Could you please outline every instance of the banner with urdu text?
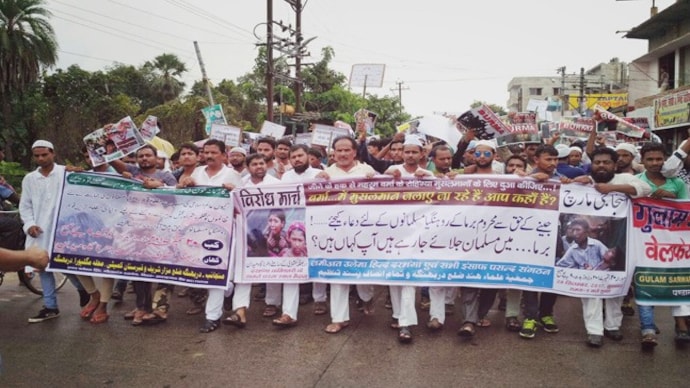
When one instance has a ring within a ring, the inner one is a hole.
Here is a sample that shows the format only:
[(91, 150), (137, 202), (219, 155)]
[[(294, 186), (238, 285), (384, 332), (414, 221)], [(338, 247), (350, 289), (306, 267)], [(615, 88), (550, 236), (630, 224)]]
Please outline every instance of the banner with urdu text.
[(49, 270), (76, 274), (187, 285), (204, 288), (226, 288), (230, 279), (233, 214), (233, 203), (227, 190), (217, 187), (204, 187), (180, 189), (144, 189), (140, 182), (106, 174), (84, 173), (72, 173), (66, 175), (56, 214)]
[[(239, 238), (235, 275), (238, 282), (297, 282), (314, 281), (356, 284), (399, 284), (453, 286), (457, 285), (551, 291), (572, 296), (619, 296), (627, 293), (633, 264), (626, 257), (627, 214), (631, 203), (625, 195), (615, 193), (604, 195), (589, 187), (577, 184), (563, 185), (555, 181), (543, 182), (510, 176), (460, 176), (455, 180), (401, 180), (383, 179), (311, 182), (298, 187), (277, 185), (236, 190), (238, 206), (244, 215), (244, 223), (238, 231), (245, 239)], [(596, 248), (584, 262), (572, 247), (578, 241)]]

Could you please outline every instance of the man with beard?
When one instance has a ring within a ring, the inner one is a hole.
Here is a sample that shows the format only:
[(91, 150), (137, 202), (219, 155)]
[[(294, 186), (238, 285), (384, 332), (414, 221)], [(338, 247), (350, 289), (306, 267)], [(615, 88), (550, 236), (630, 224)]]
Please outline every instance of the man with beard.
[(618, 157), (618, 160), (616, 164), (616, 173), (621, 173), (636, 174), (640, 172), (634, 169), (633, 162), (637, 155), (637, 150), (633, 144), (627, 143), (620, 143), (615, 147), (615, 151)]
[[(279, 179), (280, 180), (279, 167), (274, 161), (275, 155), (276, 141), (268, 137), (257, 139), (256, 152), (264, 157), (265, 162), (266, 166), (265, 167), (268, 174)], [(248, 164), (248, 160), (246, 163)]]
[[(376, 171), (369, 165), (356, 160), (357, 152), (357, 142), (352, 138), (348, 136), (340, 136), (333, 140), (333, 146), (334, 163), (316, 176), (324, 179), (355, 178), (370, 178), (376, 175)], [(332, 322), (324, 329), (327, 333), (334, 334), (349, 326), (349, 307), (348, 303), (349, 289), (349, 285), (331, 283), (331, 294), (330, 302), (331, 318)], [(363, 306), (363, 312), (367, 315), (374, 314), (373, 297), (373, 285), (359, 285), (356, 287), (360, 298), (364, 301)]]
[[(203, 151), (207, 165), (197, 167), (191, 176), (180, 180), (178, 187), (209, 186), (223, 187), (227, 190), (231, 190), (242, 185), (239, 174), (225, 164), (226, 157), (225, 148), (225, 143), (216, 139), (210, 139), (204, 144)], [(226, 292), (221, 289), (209, 289), (207, 298), (205, 311), (206, 321), (199, 331), (203, 333), (208, 333), (218, 329), (223, 310), (223, 303)]]
[[(635, 198), (649, 195), (651, 189), (649, 185), (633, 175), (625, 173), (615, 173), (619, 153), (606, 147), (602, 147), (594, 150), (591, 155), (592, 160), (590, 176), (580, 176), (571, 181), (586, 184), (593, 184), (595, 189), (602, 194), (607, 194), (613, 192), (623, 193)], [(583, 314), (584, 321), (588, 336), (587, 344), (592, 347), (600, 347), (603, 343), (603, 335), (615, 341), (620, 341), (623, 337), (620, 331), (623, 315), (621, 311), (622, 297), (606, 299), (605, 307), (603, 298), (582, 298)], [(570, 249), (577, 249), (575, 246)]]
[[(309, 147), (303, 144), (292, 145), (289, 151), (289, 163), (293, 166), (291, 170), (286, 171), (281, 180), (282, 183), (292, 183), (296, 184), (315, 180), (321, 170), (315, 169), (310, 166), (308, 153)], [(284, 283), (282, 300), (283, 314), (278, 318), (273, 320), (273, 324), (277, 326), (290, 327), (297, 324), (297, 317), (299, 302), (299, 284), (295, 283)], [(315, 283), (313, 289), (313, 294), (315, 302), (315, 312), (318, 305), (322, 314), (326, 313), (326, 284), (322, 283)]]
[(446, 178), (453, 179), (460, 171), (451, 169), (453, 156), (453, 152), (449, 146), (444, 144), (433, 147), (430, 153), (435, 169), (433, 171), (434, 175), (439, 178)]
[(291, 169), (292, 167), (290, 163), (290, 149), (292, 145), (291, 141), (287, 138), (282, 138), (276, 142), (275, 155), (275, 160), (278, 164), (278, 168), (281, 172), (281, 174)]
[(247, 176), (249, 173), (246, 167), (246, 157), (247, 153), (245, 149), (241, 147), (235, 147), (230, 150), (229, 155), (229, 163), (231, 167), (243, 177)]

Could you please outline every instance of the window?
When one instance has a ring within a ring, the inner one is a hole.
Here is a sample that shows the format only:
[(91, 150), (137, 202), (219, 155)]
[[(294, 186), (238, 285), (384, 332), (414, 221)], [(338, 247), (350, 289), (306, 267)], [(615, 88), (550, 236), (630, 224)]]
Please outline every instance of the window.
[(533, 96), (541, 96), (542, 94), (542, 88), (529, 88), (529, 94)]
[(560, 88), (553, 88), (553, 90), (552, 94), (555, 96), (561, 95), (560, 94)]

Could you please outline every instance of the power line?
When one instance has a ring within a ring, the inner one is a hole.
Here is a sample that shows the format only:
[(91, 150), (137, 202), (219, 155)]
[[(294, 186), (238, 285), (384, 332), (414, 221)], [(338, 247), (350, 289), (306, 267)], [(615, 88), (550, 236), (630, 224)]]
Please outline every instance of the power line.
[(154, 17), (181, 25), (183, 25), (197, 30), (206, 32), (214, 34), (214, 35), (223, 36), (230, 39), (236, 40), (239, 42), (249, 43), (253, 45), (255, 41), (244, 40), (240, 40), (236, 37), (231, 36), (223, 34), (218, 31), (207, 29), (187, 23), (177, 20), (162, 16), (147, 10), (130, 6), (131, 5), (121, 3), (114, 0), (109, 0), (110, 2), (118, 5), (122, 7), (128, 8), (136, 11), (145, 13), (150, 17)]
[(228, 29), (235, 32), (238, 31), (252, 35), (254, 34), (252, 32), (218, 17), (212, 14), (206, 12), (197, 7), (180, 0), (164, 0), (168, 3), (196, 15), (213, 23), (220, 26)]
[(71, 55), (88, 58), (108, 62), (115, 63), (119, 62), (118, 60), (101, 58), (99, 57), (95, 57), (83, 54), (76, 53), (60, 49), (56, 51), (61, 52), (70, 55)]

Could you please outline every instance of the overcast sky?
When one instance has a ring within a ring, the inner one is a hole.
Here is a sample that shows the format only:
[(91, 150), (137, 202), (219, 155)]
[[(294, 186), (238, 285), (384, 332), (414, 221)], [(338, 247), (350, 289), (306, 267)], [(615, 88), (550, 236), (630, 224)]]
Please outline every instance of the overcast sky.
[[(613, 0), (481, 0), (477, 1), (429, 0), (418, 2), (383, 0), (302, 0), (306, 3), (302, 16), (304, 38), (317, 37), (307, 45), (312, 55), (303, 62), (319, 60), (322, 46), (331, 46), (336, 51), (332, 67), (349, 77), (353, 64), (377, 63), (386, 64), (383, 87), (366, 89), (368, 94), (398, 96), (396, 82), (403, 81), (402, 101), (406, 111), (416, 117), (436, 111), (464, 112), (475, 99), (504, 106), (508, 98), (507, 85), (511, 78), (523, 76), (558, 76), (556, 69), (565, 65), (568, 73), (578, 73), (581, 67), (589, 69), (614, 57), (629, 62), (647, 52), (647, 41), (620, 38), (624, 35), (615, 31), (631, 29), (649, 18), (652, 0), (617, 1)], [(102, 70), (116, 62), (138, 66), (162, 53), (175, 53), (190, 69), (182, 79), (189, 85), (202, 77), (192, 42), (198, 40), (209, 78), (213, 84), (225, 79), (234, 79), (250, 71), (257, 53), (255, 44), (265, 39), (266, 1), (258, 0), (89, 0), (47, 0), (47, 8), (53, 12), (52, 22), (59, 42), (59, 69), (75, 64), (89, 71)], [(274, 19), (294, 24), (294, 12), (284, 0), (274, 0)], [(657, 0), (656, 4), (661, 11), (675, 1)], [(352, 92), (361, 93), (362, 89), (353, 87)]]

